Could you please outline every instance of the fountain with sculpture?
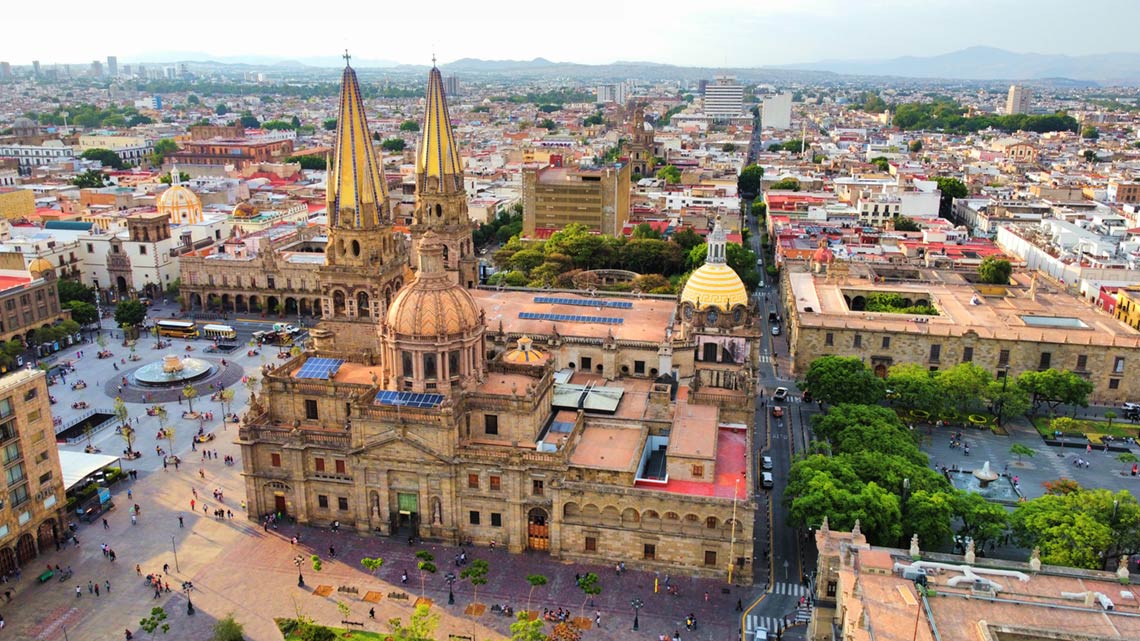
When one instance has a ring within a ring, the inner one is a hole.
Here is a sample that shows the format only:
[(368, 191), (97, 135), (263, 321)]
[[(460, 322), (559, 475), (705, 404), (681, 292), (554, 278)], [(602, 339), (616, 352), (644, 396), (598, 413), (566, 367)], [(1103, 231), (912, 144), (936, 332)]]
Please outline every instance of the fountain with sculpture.
[(131, 377), (138, 385), (148, 387), (176, 387), (209, 376), (216, 368), (208, 362), (197, 358), (183, 357), (173, 354), (168, 354), (160, 361), (150, 363), (136, 370)]
[(1010, 479), (993, 471), (990, 466), (990, 462), (986, 461), (981, 468), (970, 471), (962, 470), (950, 470), (946, 471), (947, 478), (956, 488), (978, 494), (990, 501), (1001, 503), (1012, 504), (1019, 500), (1020, 494)]

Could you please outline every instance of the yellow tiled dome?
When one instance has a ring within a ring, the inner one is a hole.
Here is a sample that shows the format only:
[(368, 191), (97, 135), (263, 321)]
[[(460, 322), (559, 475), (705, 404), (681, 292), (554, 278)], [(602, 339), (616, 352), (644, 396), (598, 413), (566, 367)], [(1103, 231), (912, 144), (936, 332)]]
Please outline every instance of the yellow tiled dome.
[(201, 202), (197, 195), (189, 189), (181, 185), (174, 185), (163, 192), (159, 199), (157, 204), (159, 211), (167, 211), (170, 209), (174, 209), (187, 207), (192, 208), (201, 208)]
[(31, 262), (28, 267), (28, 271), (34, 276), (46, 272), (50, 272), (54, 270), (53, 265), (47, 260), (41, 257), (38, 257)]
[(727, 312), (737, 305), (748, 306), (748, 295), (745, 286), (735, 271), (725, 264), (706, 263), (692, 273), (681, 294), (681, 301), (691, 303), (699, 309), (705, 309), (711, 306), (715, 306)]
[(429, 231), (423, 238), (420, 250), (421, 267), (413, 282), (401, 289), (391, 304), (387, 316), (387, 324), (395, 333), (407, 336), (424, 338), (465, 334), (478, 328), (482, 322), (481, 311), (468, 291), (452, 281), (442, 266), (442, 245), (437, 242), (435, 234)]
[(547, 362), (548, 356), (544, 353), (532, 347), (533, 340), (526, 336), (523, 336), (518, 339), (518, 344), (517, 348), (506, 353), (502, 357), (503, 361), (514, 364), (539, 366), (543, 365)]

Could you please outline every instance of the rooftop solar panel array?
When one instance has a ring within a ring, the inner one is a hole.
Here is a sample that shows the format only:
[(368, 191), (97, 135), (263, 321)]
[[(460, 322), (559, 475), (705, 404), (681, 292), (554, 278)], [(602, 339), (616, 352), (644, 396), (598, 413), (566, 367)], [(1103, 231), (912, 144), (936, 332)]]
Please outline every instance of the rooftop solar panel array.
[(379, 392), (375, 398), (376, 402), (386, 405), (390, 405), (417, 408), (431, 408), (439, 406), (443, 400), (443, 395), (438, 394), (418, 393), (398, 391), (391, 391), (385, 390)]
[(296, 373), (296, 378), (328, 380), (334, 377), (341, 366), (345, 361), (341, 359), (314, 357), (305, 361), (300, 370)]
[(571, 322), (590, 323), (610, 325), (618, 325), (623, 323), (625, 319), (612, 317), (587, 316), (563, 314), (555, 314), (528, 312), (520, 312), (518, 318), (528, 320), (545, 320), (563, 322)]
[(603, 300), (578, 298), (544, 297), (534, 297), (534, 303), (556, 304), (599, 307), (617, 309), (633, 309), (633, 302), (625, 301)]

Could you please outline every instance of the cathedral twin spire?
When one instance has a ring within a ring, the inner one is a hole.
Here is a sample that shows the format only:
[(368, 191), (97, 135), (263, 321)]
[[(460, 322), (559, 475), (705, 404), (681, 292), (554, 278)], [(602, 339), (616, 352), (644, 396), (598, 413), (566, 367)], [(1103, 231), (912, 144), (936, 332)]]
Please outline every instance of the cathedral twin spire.
[(440, 192), (449, 193), (462, 190), (463, 171), (457, 143), (451, 122), (441, 72), (433, 64), (428, 81), (426, 99), (426, 112), (421, 143), (417, 151), (416, 164), (417, 181), (421, 190), (428, 186), (428, 179), (435, 178)]
[(346, 53), (346, 66), (343, 73), (333, 164), (328, 179), (327, 190), (329, 227), (364, 229), (377, 227), (388, 220), (388, 195), (382, 167), (372, 144), (360, 88), (355, 71), (347, 63), (349, 57)]

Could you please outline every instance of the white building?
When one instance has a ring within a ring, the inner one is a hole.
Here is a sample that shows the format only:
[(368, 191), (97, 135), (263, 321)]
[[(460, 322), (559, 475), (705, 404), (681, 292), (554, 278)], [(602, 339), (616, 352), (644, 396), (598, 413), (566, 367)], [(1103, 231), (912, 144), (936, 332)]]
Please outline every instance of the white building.
[(1031, 93), (1024, 86), (1014, 84), (1010, 86), (1007, 97), (1006, 108), (1006, 114), (1029, 114)]
[(704, 111), (707, 116), (718, 119), (726, 119), (740, 116), (743, 112), (743, 85), (737, 84), (734, 76), (717, 76), (712, 84), (707, 85), (705, 92), (704, 105)]
[(68, 145), (64, 145), (61, 141), (50, 140), (39, 146), (15, 144), (0, 145), (0, 157), (16, 158), (21, 169), (37, 166), (52, 164), (64, 160), (75, 158), (74, 148)]
[(785, 130), (791, 128), (791, 116), (792, 94), (787, 92), (763, 98), (762, 102), (761, 125), (766, 128)]
[(617, 83), (615, 84), (599, 84), (597, 87), (597, 94), (596, 103), (601, 104), (614, 103), (621, 104), (625, 104), (628, 94), (625, 83)]

